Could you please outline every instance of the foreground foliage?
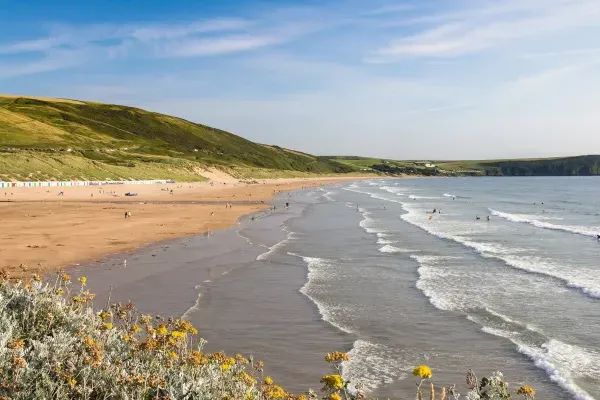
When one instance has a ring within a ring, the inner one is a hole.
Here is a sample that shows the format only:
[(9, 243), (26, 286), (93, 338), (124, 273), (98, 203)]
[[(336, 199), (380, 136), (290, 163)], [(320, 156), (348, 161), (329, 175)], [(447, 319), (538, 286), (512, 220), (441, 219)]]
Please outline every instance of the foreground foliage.
[[(136, 312), (133, 304), (108, 303), (102, 311), (95, 312), (91, 305), (94, 295), (87, 290), (85, 276), (72, 285), (70, 276), (61, 273), (54, 284), (46, 284), (35, 274), (29, 282), (10, 282), (5, 275), (0, 276), (0, 400), (43, 399), (236, 399), (259, 400), (275, 399), (300, 400), (321, 398), (331, 400), (360, 400), (366, 398), (359, 384), (352, 386), (350, 381), (343, 378), (342, 364), (350, 359), (347, 353), (335, 352), (326, 355), (325, 360), (332, 365), (333, 373), (320, 379), (323, 385), (320, 395), (311, 391), (297, 396), (288, 393), (269, 377), (263, 377), (263, 364), (238, 354), (232, 358), (220, 352), (210, 354), (202, 352), (203, 339), (194, 340), (198, 332), (187, 320), (142, 315)], [(470, 370), (467, 376), (467, 399), (506, 399), (511, 396), (500, 372), (479, 380)], [(413, 374), (419, 378), (416, 394), (418, 400), (423, 399), (423, 384), (429, 383), (429, 399), (435, 400), (436, 389), (430, 381), (433, 371), (426, 365), (415, 367)], [(437, 389), (440, 400), (460, 398), (454, 386)], [(530, 399), (534, 398), (535, 390), (523, 385), (516, 393)]]

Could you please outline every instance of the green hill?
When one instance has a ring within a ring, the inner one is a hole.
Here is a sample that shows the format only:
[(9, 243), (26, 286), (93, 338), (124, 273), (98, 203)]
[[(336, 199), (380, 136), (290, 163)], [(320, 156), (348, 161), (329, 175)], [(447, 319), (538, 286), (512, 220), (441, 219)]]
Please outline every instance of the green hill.
[(93, 179), (156, 179), (199, 180), (204, 179), (197, 173), (207, 167), (219, 167), (241, 177), (294, 176), (353, 172), (355, 168), (331, 160), (274, 146), (258, 144), (231, 133), (175, 117), (131, 107), (63, 99), (54, 99), (0, 95), (0, 180)]
[(587, 155), (570, 157), (531, 159), (518, 159), (467, 161), (405, 161), (348, 156), (334, 156), (325, 158), (359, 170), (392, 175), (409, 175), (413, 174), (431, 176), (591, 176), (600, 175), (600, 155)]

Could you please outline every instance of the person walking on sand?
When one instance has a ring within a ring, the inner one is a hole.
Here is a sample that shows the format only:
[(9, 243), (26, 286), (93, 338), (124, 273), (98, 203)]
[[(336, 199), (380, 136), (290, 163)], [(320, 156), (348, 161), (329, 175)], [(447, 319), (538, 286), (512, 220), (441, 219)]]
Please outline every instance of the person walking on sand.
[(490, 221), (490, 217), (488, 214), (487, 219), (488, 223)]

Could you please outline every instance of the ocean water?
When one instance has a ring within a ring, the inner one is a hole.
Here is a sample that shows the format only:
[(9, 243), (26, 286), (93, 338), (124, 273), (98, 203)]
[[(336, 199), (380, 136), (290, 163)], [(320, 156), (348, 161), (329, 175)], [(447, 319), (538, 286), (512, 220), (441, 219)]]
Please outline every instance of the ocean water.
[[(110, 279), (122, 282), (111, 290), (114, 299), (132, 299), (145, 311), (183, 315), (192, 320), (208, 343), (208, 350), (246, 353), (265, 361), (270, 375), (291, 390), (319, 389), (319, 377), (328, 371), (323, 359), (325, 351), (347, 350), (353, 358), (343, 368), (345, 377), (363, 386), (372, 396), (402, 398), (414, 395), (413, 366), (425, 363), (432, 367), (437, 384), (453, 384), (464, 393), (464, 375), (470, 367), (480, 376), (502, 370), (513, 389), (524, 383), (536, 387), (538, 398), (600, 400), (600, 244), (595, 236), (600, 233), (600, 178), (565, 178), (378, 179), (294, 192), (273, 202), (278, 209), (210, 238), (193, 238), (104, 260), (102, 264), (114, 266), (111, 272), (96, 267), (85, 271), (100, 292)], [(122, 267), (122, 259), (128, 257), (127, 269)]]

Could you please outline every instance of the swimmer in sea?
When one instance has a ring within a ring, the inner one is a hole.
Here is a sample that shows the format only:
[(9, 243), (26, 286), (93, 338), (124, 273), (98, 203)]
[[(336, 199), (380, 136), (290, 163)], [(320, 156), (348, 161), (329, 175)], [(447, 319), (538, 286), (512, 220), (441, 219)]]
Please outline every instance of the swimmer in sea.
[(476, 220), (480, 220), (480, 218), (477, 214), (476, 219)]

